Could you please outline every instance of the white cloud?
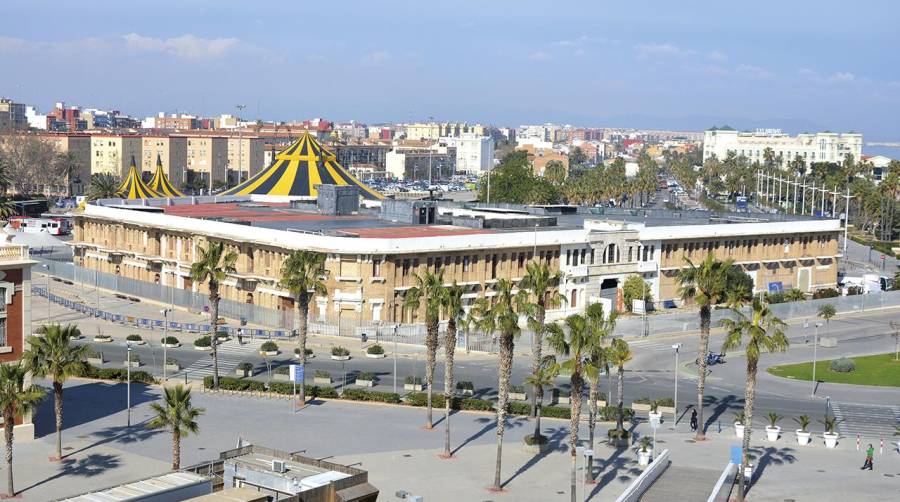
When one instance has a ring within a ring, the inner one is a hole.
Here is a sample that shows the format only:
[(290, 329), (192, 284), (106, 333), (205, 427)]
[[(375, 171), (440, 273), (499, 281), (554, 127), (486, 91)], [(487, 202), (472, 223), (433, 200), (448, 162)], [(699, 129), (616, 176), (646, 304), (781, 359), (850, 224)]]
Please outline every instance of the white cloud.
[(640, 58), (644, 59), (655, 58), (680, 58), (697, 55), (697, 52), (689, 49), (683, 49), (674, 45), (666, 43), (662, 44), (654, 43), (648, 43), (646, 44), (637, 44), (634, 48)]
[(547, 61), (551, 59), (550, 54), (544, 51), (537, 51), (529, 54), (528, 58), (535, 61)]
[(846, 82), (851, 82), (857, 79), (854, 74), (849, 72), (837, 72), (828, 77), (828, 81), (837, 83)]
[(708, 59), (719, 62), (727, 60), (727, 56), (723, 53), (717, 50), (715, 50), (708, 53), (707, 56)]
[(746, 64), (742, 64), (735, 68), (735, 73), (742, 76), (753, 79), (767, 79), (772, 78), (776, 75), (773, 72), (757, 66)]
[(365, 65), (373, 66), (382, 64), (388, 61), (391, 57), (390, 53), (385, 51), (377, 51), (370, 53), (366, 54), (361, 58), (360, 62)]
[(130, 50), (144, 52), (156, 52), (165, 53), (187, 59), (202, 59), (220, 57), (235, 47), (239, 41), (235, 38), (226, 38), (206, 39), (190, 34), (166, 39), (142, 36), (136, 33), (131, 33), (123, 36), (126, 46)]

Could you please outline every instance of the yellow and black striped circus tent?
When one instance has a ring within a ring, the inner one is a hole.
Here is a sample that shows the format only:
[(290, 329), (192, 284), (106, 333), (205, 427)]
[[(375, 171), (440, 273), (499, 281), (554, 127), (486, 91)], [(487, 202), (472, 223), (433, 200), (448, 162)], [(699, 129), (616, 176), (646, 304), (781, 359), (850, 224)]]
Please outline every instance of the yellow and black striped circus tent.
[(368, 187), (356, 178), (337, 162), (334, 154), (321, 146), (311, 134), (305, 132), (298, 140), (276, 155), (274, 163), (241, 184), (222, 193), (222, 195), (266, 195), (308, 197), (316, 197), (318, 193), (317, 186), (321, 184), (350, 185), (357, 186), (361, 195), (367, 199), (384, 199), (383, 195)]
[(157, 167), (154, 175), (149, 184), (149, 188), (155, 192), (161, 197), (184, 197), (185, 195), (173, 185), (170, 182), (168, 176), (165, 174), (159, 154), (157, 157)]
[(124, 199), (143, 199), (160, 197), (157, 193), (146, 185), (142, 180), (141, 172), (137, 169), (133, 155), (130, 168), (124, 180), (116, 193), (117, 196)]

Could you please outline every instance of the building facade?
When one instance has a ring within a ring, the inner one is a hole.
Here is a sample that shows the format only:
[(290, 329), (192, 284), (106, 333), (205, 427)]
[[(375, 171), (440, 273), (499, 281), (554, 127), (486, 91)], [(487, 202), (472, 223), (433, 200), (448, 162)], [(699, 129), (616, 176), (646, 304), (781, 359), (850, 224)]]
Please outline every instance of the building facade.
[(265, 143), (262, 139), (245, 134), (230, 135), (227, 140), (227, 164), (226, 179), (229, 184), (235, 184), (254, 175), (267, 165), (264, 161), (264, 149)]
[(429, 147), (396, 147), (387, 153), (385, 158), (387, 175), (393, 178), (402, 180), (445, 179), (455, 174), (456, 170), (456, 148), (444, 146), (435, 144)]
[(28, 120), (26, 114), (26, 105), (22, 103), (17, 103), (10, 99), (2, 98), (0, 101), (0, 131), (8, 129), (13, 129), (22, 130), (28, 128)]
[(116, 135), (103, 135), (90, 135), (90, 142), (91, 174), (111, 174), (118, 177), (124, 177), (129, 169), (132, 159), (137, 163), (142, 159), (142, 149), (143, 141), (140, 136)]
[(842, 163), (847, 156), (851, 156), (856, 161), (860, 160), (863, 140), (860, 133), (836, 133), (826, 132), (810, 134), (806, 133), (793, 136), (783, 133), (777, 129), (759, 129), (754, 132), (739, 132), (729, 128), (705, 130), (703, 142), (703, 160), (709, 159), (714, 156), (720, 160), (725, 159), (730, 151), (739, 156), (744, 156), (752, 162), (757, 161), (761, 164), (765, 164), (765, 152), (767, 148), (772, 150), (780, 167), (784, 168), (798, 157), (802, 158), (807, 166), (815, 162)]
[(187, 165), (187, 138), (175, 136), (159, 136), (142, 136), (142, 155), (140, 167), (144, 177), (152, 177), (156, 170), (157, 161), (160, 161), (170, 181), (177, 186), (181, 186), (185, 182)]
[(490, 170), (493, 166), (494, 150), (494, 139), (488, 136), (478, 136), (466, 133), (459, 137), (446, 137), (441, 139), (441, 142), (451, 147), (456, 148), (456, 169), (458, 173), (477, 174)]
[(198, 136), (186, 136), (187, 147), (186, 156), (187, 172), (185, 176), (188, 183), (195, 182), (201, 183), (208, 188), (213, 188), (216, 182), (225, 183), (227, 178), (228, 138), (222, 137)]

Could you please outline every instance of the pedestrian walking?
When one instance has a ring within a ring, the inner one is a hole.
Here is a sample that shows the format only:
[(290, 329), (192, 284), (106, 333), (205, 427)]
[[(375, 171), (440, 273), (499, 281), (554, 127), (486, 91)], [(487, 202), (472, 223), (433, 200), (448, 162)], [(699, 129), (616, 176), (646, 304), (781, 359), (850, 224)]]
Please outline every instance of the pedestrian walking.
[(695, 408), (692, 412), (690, 420), (690, 425), (692, 432), (696, 432), (698, 427), (698, 425), (697, 410)]
[(242, 342), (243, 336), (243, 329), (239, 328), (237, 332), (237, 339), (240, 347), (241, 346), (243, 345), (243, 340)]
[(873, 466), (874, 448), (870, 442), (866, 450), (866, 456), (864, 464), (861, 468), (861, 470), (869, 469), (867, 470), (873, 470)]

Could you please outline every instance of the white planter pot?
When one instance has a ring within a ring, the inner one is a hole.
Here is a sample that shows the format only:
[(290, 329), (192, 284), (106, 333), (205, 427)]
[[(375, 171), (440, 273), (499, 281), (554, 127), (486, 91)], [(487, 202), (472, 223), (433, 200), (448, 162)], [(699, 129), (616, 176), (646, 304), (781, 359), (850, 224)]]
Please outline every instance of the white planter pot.
[(650, 412), (649, 415), (649, 419), (652, 424), (654, 424), (658, 425), (661, 421), (662, 413), (658, 412)]
[(108, 343), (112, 342), (112, 338), (110, 337), (95, 337), (94, 336), (93, 341), (99, 343)]
[(194, 350), (205, 351), (211, 351), (213, 347), (209, 346), (196, 346), (195, 344), (194, 349)]
[(413, 391), (421, 391), (425, 388), (423, 384), (404, 384), (404, 390)]
[(523, 401), (527, 400), (527, 395), (524, 393), (516, 393), (510, 392), (509, 395), (509, 399), (512, 400), (519, 401)]
[(674, 407), (670, 407), (660, 406), (658, 408), (658, 412), (662, 414), (666, 414), (675, 415), (676, 411)]
[(642, 451), (638, 451), (638, 458), (640, 466), (648, 466), (652, 458), (652, 450), (648, 449), (646, 452)]
[(174, 371), (176, 372), (181, 370), (180, 366), (176, 364), (166, 364), (164, 368), (168, 371)]
[(235, 372), (238, 376), (243, 377), (249, 376), (248, 375), (252, 372), (250, 371), (245, 371), (241, 369), (236, 369)]
[(838, 437), (839, 439), (839, 434), (826, 432), (827, 433), (823, 433), (823, 437), (825, 441), (826, 447), (831, 449), (836, 448)]
[(332, 384), (332, 380), (330, 378), (326, 378), (314, 377), (314, 384), (318, 386), (329, 386)]
[(456, 389), (456, 391), (458, 395), (467, 396), (472, 396), (474, 395), (474, 391), (470, 389)]
[(161, 344), (162, 347), (171, 348), (177, 348), (181, 346), (181, 344), (180, 343), (177, 343), (173, 344)]
[[(307, 354), (306, 357), (307, 360), (314, 358), (316, 356), (313, 354)], [(295, 352), (294, 357), (294, 358), (299, 360), (300, 358), (300, 354), (296, 354)]]
[(766, 432), (767, 440), (771, 442), (774, 442), (778, 440), (780, 435), (781, 430), (782, 429), (778, 426), (773, 427), (767, 426), (765, 428)]
[(557, 397), (557, 403), (561, 405), (569, 405), (570, 403), (570, 397), (568, 396), (561, 396)]
[(145, 345), (147, 342), (144, 340), (136, 340), (138, 341), (130, 340), (126, 340), (128, 343), (136, 345)]
[(796, 436), (797, 440), (799, 446), (804, 446), (810, 443), (811, 433), (807, 431), (800, 430), (799, 428), (796, 432)]
[(124, 363), (123, 361), (123, 366), (128, 367), (136, 368), (141, 366), (141, 362), (137, 361), (125, 361)]
[(374, 381), (368, 380), (356, 380), (355, 384), (360, 387), (373, 387), (374, 385)]
[(753, 468), (753, 464), (749, 464), (748, 466), (744, 468), (744, 477), (748, 480), (752, 479)]
[(275, 350), (277, 351), (260, 351), (261, 356), (262, 355), (271, 357), (276, 356), (279, 354), (279, 351)]
[(743, 439), (744, 435), (744, 429), (745, 429), (744, 425), (738, 422), (734, 423), (735, 434), (737, 438), (739, 438)]
[(350, 360), (350, 356), (349, 355), (345, 356), (339, 356), (331, 355), (331, 359), (333, 360), (340, 361), (345, 361)]
[(374, 358), (376, 359), (381, 358), (385, 358), (386, 356), (386, 354), (374, 354), (366, 353), (366, 357), (369, 358)]
[(649, 412), (651, 408), (650, 404), (638, 403), (633, 403), (632, 402), (631, 407), (635, 412), (645, 412), (643, 411)]

